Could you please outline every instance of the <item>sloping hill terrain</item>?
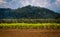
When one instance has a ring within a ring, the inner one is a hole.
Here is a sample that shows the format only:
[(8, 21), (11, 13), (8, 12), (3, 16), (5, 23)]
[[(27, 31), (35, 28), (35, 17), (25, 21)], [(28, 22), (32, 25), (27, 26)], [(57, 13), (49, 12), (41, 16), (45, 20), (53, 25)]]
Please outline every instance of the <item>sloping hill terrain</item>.
[(0, 19), (7, 19), (5, 18), (11, 19), (15, 19), (21, 18), (25, 19), (23, 18), (30, 19), (56, 19), (60, 18), (60, 14), (50, 10), (45, 8), (37, 7), (31, 6), (30, 5), (20, 8), (16, 9), (4, 8), (0, 8)]

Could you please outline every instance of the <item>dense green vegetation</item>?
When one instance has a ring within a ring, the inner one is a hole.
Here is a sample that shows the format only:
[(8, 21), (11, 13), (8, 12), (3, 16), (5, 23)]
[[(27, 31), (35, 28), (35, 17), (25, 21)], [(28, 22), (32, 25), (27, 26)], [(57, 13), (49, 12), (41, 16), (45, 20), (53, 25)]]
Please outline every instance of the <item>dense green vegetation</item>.
[(0, 19), (0, 23), (60, 23), (60, 19)]
[(4, 8), (0, 8), (0, 19), (23, 19), (21, 18), (26, 19), (59, 19), (60, 17), (60, 13), (57, 13), (51, 10), (44, 8), (32, 6), (29, 5), (21, 8), (15, 9)]
[(0, 25), (0, 29), (60, 29), (60, 23), (39, 23), (35, 24), (27, 23), (1, 23)]
[(32, 6), (28, 5), (30, 6), (26, 6), (21, 8), (16, 9), (4, 8), (0, 8), (0, 29), (7, 29), (11, 28), (12, 29), (17, 29), (15, 28), (20, 29), (60, 29), (60, 13), (57, 13), (48, 9), (39, 7)]

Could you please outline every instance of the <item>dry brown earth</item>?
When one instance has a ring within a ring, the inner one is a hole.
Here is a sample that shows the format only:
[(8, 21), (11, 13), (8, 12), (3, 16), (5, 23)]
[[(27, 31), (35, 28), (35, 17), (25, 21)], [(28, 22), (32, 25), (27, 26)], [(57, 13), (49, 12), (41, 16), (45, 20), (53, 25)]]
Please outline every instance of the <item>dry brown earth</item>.
[(0, 29), (0, 37), (60, 37), (60, 29), (55, 30), (51, 30), (43, 29), (44, 30), (38, 29)]

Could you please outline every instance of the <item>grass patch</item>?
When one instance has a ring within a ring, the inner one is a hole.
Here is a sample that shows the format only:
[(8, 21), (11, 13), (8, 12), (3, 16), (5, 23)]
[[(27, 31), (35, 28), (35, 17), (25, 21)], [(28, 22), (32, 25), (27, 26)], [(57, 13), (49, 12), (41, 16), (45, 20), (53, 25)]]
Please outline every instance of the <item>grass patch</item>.
[(34, 24), (30, 23), (1, 23), (0, 25), (0, 29), (60, 29), (60, 23), (38, 23)]

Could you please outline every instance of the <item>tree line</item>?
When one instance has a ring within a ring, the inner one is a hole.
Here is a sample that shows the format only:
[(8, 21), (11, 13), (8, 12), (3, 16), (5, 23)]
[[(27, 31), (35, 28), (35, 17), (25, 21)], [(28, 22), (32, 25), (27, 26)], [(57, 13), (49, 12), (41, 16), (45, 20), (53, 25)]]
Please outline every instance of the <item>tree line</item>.
[(60, 19), (0, 19), (0, 23), (60, 23)]

